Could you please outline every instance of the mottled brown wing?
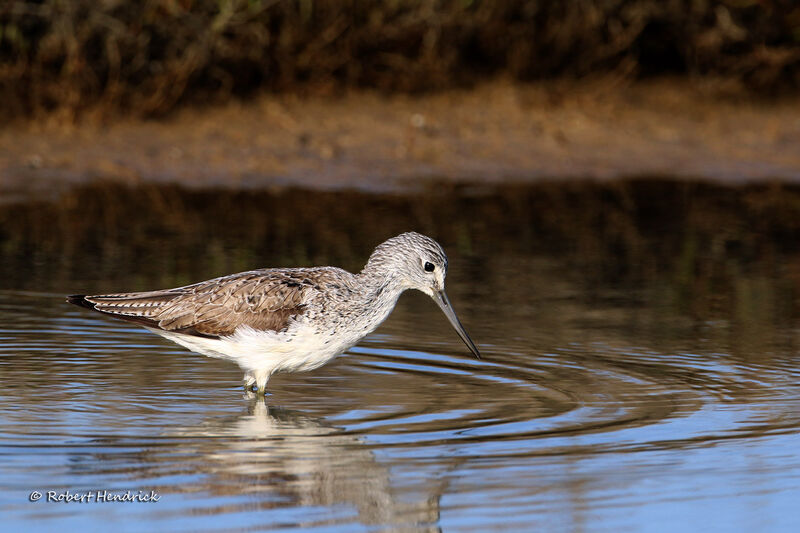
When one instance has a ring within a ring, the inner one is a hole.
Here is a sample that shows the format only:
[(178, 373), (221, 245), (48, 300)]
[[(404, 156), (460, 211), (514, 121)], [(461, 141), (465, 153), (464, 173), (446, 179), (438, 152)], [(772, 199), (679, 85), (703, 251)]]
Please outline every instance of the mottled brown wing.
[(237, 327), (244, 325), (260, 330), (281, 331), (288, 326), (292, 318), (303, 314), (309, 291), (319, 290), (318, 286), (310, 281), (301, 269), (285, 269), (246, 272), (211, 280), (180, 288), (157, 291), (89, 296), (78, 295), (69, 297), (68, 301), (118, 318), (154, 328), (208, 337), (218, 337), (232, 334)]

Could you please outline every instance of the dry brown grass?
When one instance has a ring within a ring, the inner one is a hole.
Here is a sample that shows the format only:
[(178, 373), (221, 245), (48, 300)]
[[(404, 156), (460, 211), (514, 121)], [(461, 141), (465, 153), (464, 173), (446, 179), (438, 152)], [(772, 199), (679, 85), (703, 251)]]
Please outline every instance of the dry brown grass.
[(0, 5), (0, 108), (7, 117), (59, 111), (68, 116), (94, 111), (102, 114), (121, 112), (142, 116), (164, 115), (180, 104), (245, 96), (259, 90), (286, 91), (310, 90), (327, 92), (345, 87), (367, 87), (390, 91), (415, 91), (467, 86), (492, 75), (524, 80), (608, 73), (631, 77), (671, 74), (728, 76), (761, 93), (800, 88), (800, 9), (790, 0), (728, 0), (720, 2), (689, 0), (581, 0), (569, 1), (393, 0), (385, 3), (354, 0), (146, 0), (139, 2), (80, 0), (10, 0)]

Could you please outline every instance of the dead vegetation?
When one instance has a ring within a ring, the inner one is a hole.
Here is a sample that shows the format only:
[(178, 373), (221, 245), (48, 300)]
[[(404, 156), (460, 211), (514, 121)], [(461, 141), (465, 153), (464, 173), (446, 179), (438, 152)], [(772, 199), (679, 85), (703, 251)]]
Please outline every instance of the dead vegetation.
[(800, 88), (800, 7), (790, 0), (577, 0), (568, 2), (508, 0), (500, 2), (475, 0), (396, 0), (385, 2), (364, 2), (356, 0), (148, 0), (137, 2), (82, 0), (10, 0), (0, 5), (0, 107), (8, 119), (58, 111), (70, 116), (91, 111), (149, 116), (164, 115), (182, 103), (218, 102), (264, 90), (330, 92), (352, 87), (409, 92), (468, 86), (486, 78), (500, 76), (521, 81), (606, 74), (635, 78), (666, 74), (726, 76), (762, 95)]

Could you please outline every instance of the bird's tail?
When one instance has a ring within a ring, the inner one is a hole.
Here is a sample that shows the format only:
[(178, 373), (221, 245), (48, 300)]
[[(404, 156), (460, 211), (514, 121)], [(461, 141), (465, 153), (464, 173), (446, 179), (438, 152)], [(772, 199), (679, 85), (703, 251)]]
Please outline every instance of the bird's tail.
[(83, 307), (90, 309), (94, 309), (96, 304), (89, 302), (86, 298), (87, 295), (69, 295), (66, 300), (67, 302), (78, 306)]

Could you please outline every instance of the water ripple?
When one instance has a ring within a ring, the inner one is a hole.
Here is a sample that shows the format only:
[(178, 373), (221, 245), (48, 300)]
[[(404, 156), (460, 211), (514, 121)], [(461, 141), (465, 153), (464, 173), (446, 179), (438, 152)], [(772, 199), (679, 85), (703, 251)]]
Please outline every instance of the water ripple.
[[(258, 496), (250, 502), (256, 509), (305, 509), (310, 524), (401, 524), (410, 515), (423, 524), (435, 523), (440, 510), (435, 495), (446, 489), (426, 480), (439, 479), (465, 493), (479, 490), (469, 484), (481, 479), (481, 497), (532, 513), (529, 487), (564, 486), (564, 472), (578, 465), (590, 489), (582, 501), (589, 506), (595, 497), (622, 507), (640, 504), (620, 472), (645, 471), (665, 462), (680, 462), (684, 474), (715, 467), (741, 476), (740, 453), (763, 442), (786, 439), (784, 446), (771, 448), (773, 454), (788, 454), (787, 464), (797, 466), (792, 450), (800, 430), (800, 376), (791, 355), (750, 361), (721, 352), (672, 351), (606, 342), (574, 343), (540, 349), (516, 339), (507, 346), (498, 341), (481, 345), (483, 360), (469, 359), (458, 343), (402, 338), (387, 328), (326, 367), (312, 373), (276, 376), (266, 403), (241, 393), (239, 370), (229, 364), (188, 353), (147, 332), (67, 308), (61, 309), (54, 295), (0, 294), (0, 371), (5, 385), (0, 400), (0, 459), (5, 463), (3, 485), (13, 495), (30, 489), (31, 478), (42, 477), (52, 489), (89, 487), (156, 488), (163, 493), (188, 497), (161, 508), (160, 522), (198, 512), (231, 516), (251, 508), (241, 495)], [(799, 481), (790, 468), (783, 472), (768, 460), (761, 473), (778, 477), (767, 490), (781, 491)], [(314, 513), (313, 508), (330, 508), (335, 503), (354, 510), (351, 514)], [(41, 507), (37, 517), (55, 519), (61, 510)], [(0, 508), (21, 513), (22, 506), (0, 502)], [(289, 513), (287, 520), (298, 520), (306, 514)], [(608, 487), (595, 480), (615, 479)], [(730, 451), (708, 456), (713, 448)]]

